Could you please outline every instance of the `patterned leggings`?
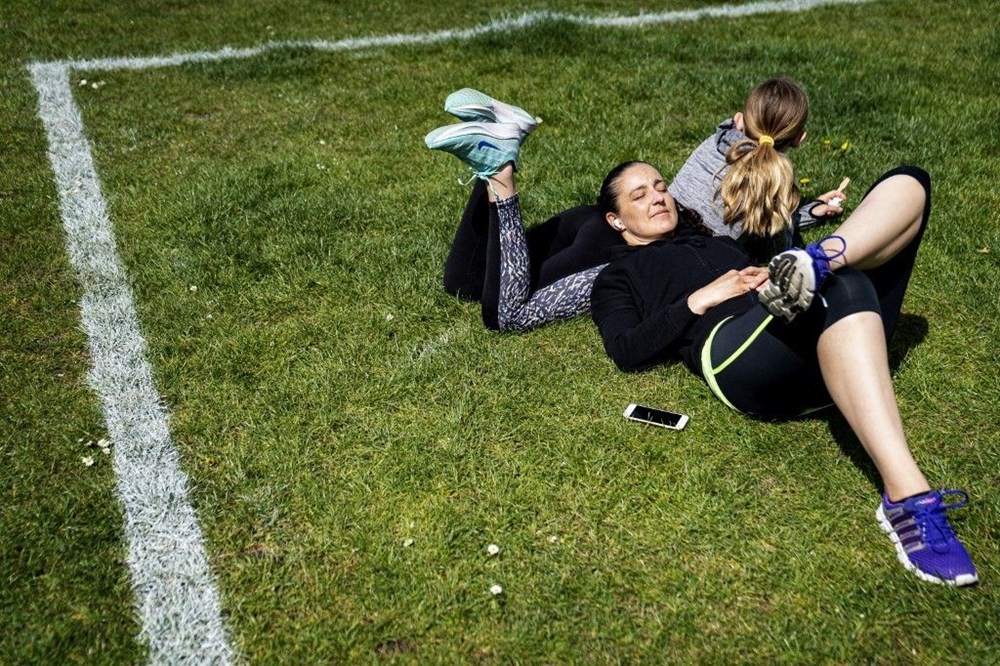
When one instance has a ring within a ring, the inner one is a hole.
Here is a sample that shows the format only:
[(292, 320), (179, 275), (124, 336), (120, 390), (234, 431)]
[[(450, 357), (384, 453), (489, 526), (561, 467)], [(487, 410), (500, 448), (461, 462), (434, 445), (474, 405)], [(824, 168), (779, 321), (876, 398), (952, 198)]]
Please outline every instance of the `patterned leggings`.
[(567, 210), (526, 232), (517, 195), (493, 204), (488, 201), (484, 183), (478, 180), (459, 227), (445, 267), (445, 290), (461, 298), (481, 301), (483, 322), (488, 328), (499, 331), (526, 331), (551, 322), (572, 317), (589, 311), (591, 290), (595, 277), (606, 264), (609, 248), (622, 243), (621, 238), (611, 230), (595, 207), (587, 206)]

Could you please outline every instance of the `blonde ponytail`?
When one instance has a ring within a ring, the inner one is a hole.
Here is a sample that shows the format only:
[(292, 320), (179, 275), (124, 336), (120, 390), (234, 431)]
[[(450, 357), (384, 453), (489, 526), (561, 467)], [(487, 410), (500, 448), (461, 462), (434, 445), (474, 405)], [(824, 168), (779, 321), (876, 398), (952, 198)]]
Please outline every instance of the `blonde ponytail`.
[(748, 138), (731, 146), (725, 157), (730, 168), (718, 188), (723, 207), (723, 219), (729, 226), (740, 222), (744, 233), (762, 237), (776, 236), (791, 226), (791, 216), (799, 204), (800, 196), (791, 162), (782, 151), (795, 145), (803, 134), (808, 115), (808, 99), (804, 90), (793, 80), (786, 78), (773, 78), (759, 85), (748, 96), (743, 112), (744, 130)]
[(730, 167), (720, 186), (719, 192), (723, 205), (723, 218), (726, 224), (742, 223), (743, 232), (755, 236), (766, 237), (778, 235), (791, 226), (791, 217), (799, 202), (800, 195), (794, 180), (794, 172), (790, 160), (773, 146), (748, 139), (733, 145), (725, 156)]

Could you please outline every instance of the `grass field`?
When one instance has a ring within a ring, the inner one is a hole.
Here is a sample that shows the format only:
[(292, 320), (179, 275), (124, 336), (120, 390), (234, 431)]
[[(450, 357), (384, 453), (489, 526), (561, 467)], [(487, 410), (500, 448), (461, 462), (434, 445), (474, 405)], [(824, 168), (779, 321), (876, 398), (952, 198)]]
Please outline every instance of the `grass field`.
[[(70, 82), (83, 122), (169, 432), (197, 518), (229, 648), (246, 663), (595, 663), (672, 662), (995, 663), (1000, 650), (1000, 396), (995, 348), (1000, 336), (1000, 138), (996, 68), (1000, 44), (993, 2), (879, 1), (635, 27), (597, 27), (556, 20), (464, 39), (322, 51), (304, 45), (277, 47), (252, 57), (130, 69), (73, 70)], [(951, 518), (979, 567), (980, 585), (960, 591), (922, 583), (902, 568), (874, 519), (879, 478), (844, 421), (835, 412), (792, 423), (759, 423), (728, 411), (681, 366), (630, 376), (615, 371), (587, 317), (516, 336), (484, 331), (476, 304), (457, 302), (440, 289), (442, 264), (468, 191), (459, 162), (422, 146), (424, 133), (452, 120), (440, 110), (446, 94), (468, 84), (522, 105), (545, 119), (522, 153), (521, 197), (528, 221), (592, 199), (606, 170), (625, 158), (643, 158), (672, 173), (757, 82), (777, 72), (796, 77), (813, 103), (808, 142), (792, 155), (808, 195), (828, 190), (849, 175), (855, 201), (878, 174), (900, 163), (920, 164), (934, 176), (934, 210), (891, 352), (899, 403), (915, 455), (933, 485), (966, 488), (973, 502)], [(541, 8), (597, 17), (723, 6), (721, 2), (528, 1), (494, 9), (462, 2), (86, 2), (7, 0), (2, 11), (0, 218), (0, 663), (129, 663), (178, 657), (149, 644), (129, 566), (123, 505), (112, 460), (125, 460), (112, 436), (109, 455), (93, 442), (109, 437), (107, 410), (88, 381), (98, 375), (80, 318), (89, 283), (69, 260), (57, 187), (28, 65), (53, 61), (206, 52), (286, 40), (337, 40), (464, 29)], [(620, 418), (629, 401), (685, 411), (692, 421), (682, 434), (639, 427)]]

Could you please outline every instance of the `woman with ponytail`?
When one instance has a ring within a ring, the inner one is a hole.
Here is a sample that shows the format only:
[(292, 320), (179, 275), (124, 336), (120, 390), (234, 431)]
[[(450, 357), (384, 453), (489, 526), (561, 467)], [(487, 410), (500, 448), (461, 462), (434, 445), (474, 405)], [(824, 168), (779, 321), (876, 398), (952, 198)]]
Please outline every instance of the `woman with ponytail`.
[(738, 239), (756, 260), (763, 261), (794, 244), (801, 244), (797, 231), (840, 215), (842, 207), (829, 203), (835, 198), (845, 200), (845, 194), (838, 190), (828, 192), (800, 207), (800, 195), (787, 151), (800, 145), (805, 139), (809, 108), (808, 95), (798, 83), (786, 76), (767, 79), (750, 92), (741, 111), (719, 125), (715, 134), (707, 139), (696, 149), (678, 172), (670, 186), (670, 191), (677, 200), (700, 214), (706, 224), (715, 234)]
[(723, 209), (723, 217), (727, 225), (741, 224), (743, 232), (753, 236), (768, 237), (783, 233), (789, 226), (793, 213), (798, 206), (800, 195), (795, 182), (792, 164), (785, 151), (802, 143), (806, 135), (805, 127), (809, 108), (806, 92), (789, 79), (779, 78), (766, 81), (752, 91), (747, 100), (743, 112), (733, 117), (737, 127), (747, 136), (730, 147), (725, 156), (729, 168), (719, 188)]
[[(607, 175), (596, 204), (566, 210), (533, 227), (525, 228), (520, 216), (514, 172), (522, 144), (537, 125), (537, 118), (524, 110), (468, 88), (452, 93), (445, 102), (445, 110), (464, 122), (435, 129), (424, 139), (429, 148), (453, 154), (470, 167), (476, 181), (458, 227), (444, 269), (444, 290), (462, 299), (480, 301), (484, 325), (497, 331), (523, 331), (589, 311), (591, 283), (601, 268), (624, 251), (666, 238), (661, 214), (632, 226), (629, 216), (617, 213), (623, 174), (653, 168), (644, 163), (624, 162)], [(809, 101), (801, 87), (790, 79), (770, 79), (751, 91), (743, 110), (725, 122), (692, 153), (668, 188), (661, 184), (647, 189), (676, 209), (678, 235), (719, 235), (738, 239), (756, 261), (763, 262), (798, 240), (792, 229), (816, 223), (816, 218), (839, 215), (841, 208), (826, 204), (833, 196), (845, 196), (835, 190), (795, 212), (798, 196), (790, 164), (782, 151), (803, 141)], [(765, 179), (757, 176), (764, 164), (775, 164), (782, 170)], [(720, 184), (726, 187), (722, 200), (736, 205), (720, 204)], [(733, 170), (741, 174), (738, 180), (729, 180)]]

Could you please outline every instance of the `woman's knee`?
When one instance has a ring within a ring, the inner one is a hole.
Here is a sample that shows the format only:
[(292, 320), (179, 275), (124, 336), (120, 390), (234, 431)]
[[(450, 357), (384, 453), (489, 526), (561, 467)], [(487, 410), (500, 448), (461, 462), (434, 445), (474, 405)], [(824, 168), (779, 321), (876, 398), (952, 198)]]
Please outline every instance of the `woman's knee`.
[(874, 182), (872, 189), (884, 181), (896, 176), (907, 176), (917, 181), (924, 190), (929, 199), (931, 188), (931, 177), (929, 173), (920, 167), (911, 165), (901, 165), (887, 171)]
[(832, 279), (827, 280), (822, 289), (822, 306), (826, 311), (826, 326), (848, 315), (864, 311), (880, 312), (880, 306), (877, 292), (870, 278), (862, 271), (851, 268), (845, 268), (836, 272)]
[(869, 193), (875, 189), (878, 185), (891, 178), (902, 176), (915, 182), (923, 192), (923, 209), (922, 222), (921, 226), (925, 226), (929, 216), (931, 202), (932, 180), (930, 174), (925, 170), (919, 167), (911, 165), (901, 165), (884, 173), (869, 189)]

